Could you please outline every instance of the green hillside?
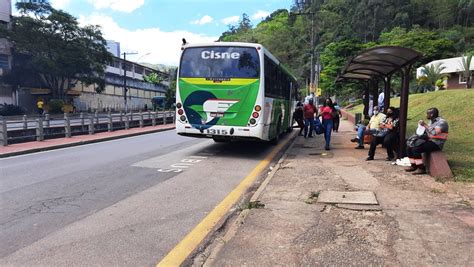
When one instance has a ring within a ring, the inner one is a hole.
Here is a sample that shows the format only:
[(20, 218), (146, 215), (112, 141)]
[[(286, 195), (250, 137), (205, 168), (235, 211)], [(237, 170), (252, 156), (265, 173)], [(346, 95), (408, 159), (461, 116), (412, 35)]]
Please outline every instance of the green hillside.
[[(449, 125), (449, 138), (444, 148), (446, 154), (450, 165), (455, 176), (456, 181), (463, 181), (474, 182), (474, 119), (470, 117), (474, 112), (474, 90), (453, 90), (432, 92), (421, 94), (413, 94), (409, 96), (407, 137), (414, 133), (417, 123), (419, 119), (424, 119), (426, 110), (431, 107), (437, 107), (440, 111), (440, 115), (448, 121)], [(360, 105), (350, 110), (351, 113), (362, 112), (364, 106)], [(391, 106), (399, 107), (399, 98), (391, 98)]]

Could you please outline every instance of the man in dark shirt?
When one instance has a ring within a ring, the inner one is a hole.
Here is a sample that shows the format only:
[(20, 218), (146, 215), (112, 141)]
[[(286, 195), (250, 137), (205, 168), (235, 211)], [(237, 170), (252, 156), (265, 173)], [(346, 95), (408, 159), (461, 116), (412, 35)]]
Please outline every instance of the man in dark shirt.
[(300, 102), (298, 102), (296, 106), (296, 108), (293, 114), (293, 118), (297, 123), (300, 128), (299, 134), (297, 135), (301, 136), (304, 129), (304, 117), (303, 104)]
[(448, 135), (449, 127), (447, 121), (440, 117), (439, 116), (439, 112), (437, 108), (431, 108), (427, 110), (427, 117), (430, 121), (428, 125), (422, 120), (419, 121), (419, 125), (426, 128), (425, 132), (428, 139), (420, 144), (413, 147), (407, 146), (407, 153), (411, 163), (411, 167), (405, 170), (408, 172), (414, 172), (413, 175), (426, 174), (426, 169), (423, 163), (422, 153), (430, 153), (436, 151), (442, 150), (443, 146), (447, 139)]

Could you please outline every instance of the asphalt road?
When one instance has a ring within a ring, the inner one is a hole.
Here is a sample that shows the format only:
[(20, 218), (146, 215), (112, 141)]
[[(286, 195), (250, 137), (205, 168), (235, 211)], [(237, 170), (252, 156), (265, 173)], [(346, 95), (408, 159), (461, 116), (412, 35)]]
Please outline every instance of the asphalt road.
[(76, 147), (9, 158), (0, 160), (0, 265), (140, 265), (154, 265), (209, 213), (275, 146), (259, 143), (242, 143), (216, 144), (211, 140), (180, 137), (173, 131), (159, 133)]

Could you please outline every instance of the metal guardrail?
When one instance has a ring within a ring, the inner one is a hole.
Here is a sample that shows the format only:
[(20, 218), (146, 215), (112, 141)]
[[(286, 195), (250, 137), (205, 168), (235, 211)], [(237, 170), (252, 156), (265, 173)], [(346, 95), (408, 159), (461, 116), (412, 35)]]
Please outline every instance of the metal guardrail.
[(31, 139), (42, 141), (47, 138), (70, 137), (74, 135), (88, 134), (91, 135), (97, 132), (112, 131), (120, 129), (128, 129), (136, 127), (155, 126), (159, 123), (165, 124), (170, 121), (175, 122), (175, 112), (171, 111), (127, 113), (113, 113), (109, 112), (104, 114), (94, 113), (82, 113), (74, 114), (64, 113), (63, 118), (53, 118), (48, 114), (41, 116), (30, 116), (24, 115), (21, 120), (9, 120), (4, 117), (0, 117), (0, 144), (6, 146), (12, 142), (18, 143), (22, 140), (27, 140), (32, 141)]

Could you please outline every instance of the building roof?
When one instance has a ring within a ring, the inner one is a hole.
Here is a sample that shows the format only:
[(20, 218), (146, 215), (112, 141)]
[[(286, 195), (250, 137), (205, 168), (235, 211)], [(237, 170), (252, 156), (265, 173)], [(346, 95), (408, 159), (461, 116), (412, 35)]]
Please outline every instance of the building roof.
[[(453, 57), (455, 58), (450, 58), (437, 60), (424, 64), (430, 66), (436, 64), (441, 64), (446, 68), (440, 73), (444, 74), (461, 72), (462, 71), (461, 58), (463, 57)], [(424, 76), (422, 72), (423, 66), (418, 68), (417, 69), (417, 78), (421, 76)], [(472, 60), (470, 66), (469, 70), (474, 70), (474, 60)]]

